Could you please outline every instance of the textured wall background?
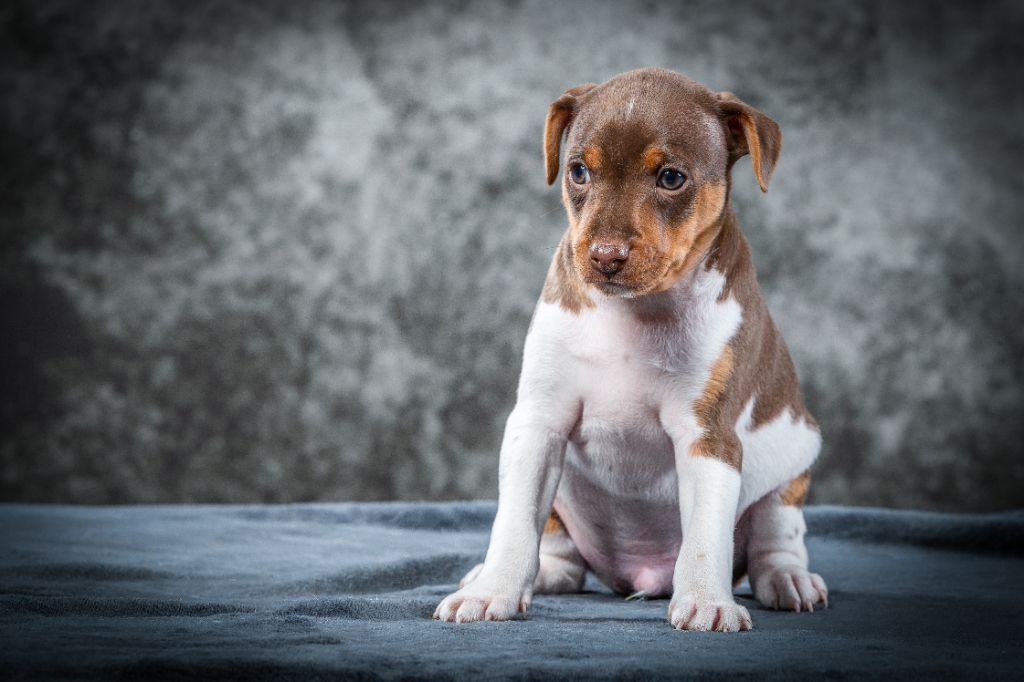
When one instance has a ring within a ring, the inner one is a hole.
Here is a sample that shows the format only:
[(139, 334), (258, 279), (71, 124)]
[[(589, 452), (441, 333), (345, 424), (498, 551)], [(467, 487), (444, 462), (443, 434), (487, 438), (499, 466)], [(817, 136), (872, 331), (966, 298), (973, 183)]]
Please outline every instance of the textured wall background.
[(1019, 2), (647, 3), (495, 2), (456, 5), (276, 2), (126, 2), (22, 2), (0, 8), (0, 236), (2, 499), (76, 502), (257, 501), (476, 497), (496, 495), (497, 446), (513, 397), (524, 333), (564, 219), (557, 191), (544, 186), (540, 139), (546, 106), (567, 87), (647, 64), (678, 69), (715, 88), (732, 90), (779, 121), (787, 145), (770, 191), (760, 196), (747, 163), (736, 169), (734, 201), (753, 248), (770, 307), (787, 339), (827, 440), (816, 474), (814, 501), (958, 509), (992, 509), (1024, 505), (1022, 154), (1024, 150), (1023, 14)]

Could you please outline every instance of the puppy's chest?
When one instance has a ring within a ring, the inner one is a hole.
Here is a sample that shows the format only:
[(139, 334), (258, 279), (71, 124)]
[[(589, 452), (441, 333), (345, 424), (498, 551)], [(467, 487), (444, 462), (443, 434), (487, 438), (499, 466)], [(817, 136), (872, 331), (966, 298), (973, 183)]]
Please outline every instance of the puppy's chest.
[(717, 356), (725, 342), (714, 334), (708, 335), (714, 326), (713, 321), (699, 315), (687, 316), (684, 310), (666, 320), (639, 320), (615, 306), (579, 316), (572, 331), (576, 342), (570, 346), (570, 356), (581, 404), (580, 419), (570, 438), (575, 466), (598, 472), (627, 486), (631, 483), (648, 484), (674, 470), (673, 442), (666, 430), (664, 418), (668, 413), (677, 432), (681, 424), (695, 430), (694, 403), (701, 393), (708, 376), (709, 359)]
[(652, 422), (658, 422), (659, 409), (666, 397), (681, 381), (695, 372), (659, 346), (658, 341), (616, 324), (609, 324), (607, 320), (601, 320), (582, 330), (577, 336), (578, 341), (570, 350), (568, 361), (573, 365), (573, 375), (582, 404), (581, 421), (584, 425), (597, 428), (603, 425), (625, 429), (640, 429)]
[(664, 405), (666, 401), (681, 403), (695, 400), (703, 390), (711, 366), (737, 331), (742, 320), (742, 309), (734, 299), (717, 300), (725, 278), (712, 270), (683, 291), (670, 291), (646, 308), (636, 301), (612, 299), (563, 321), (563, 343), (584, 403), (604, 413), (606, 407), (621, 419), (632, 420), (641, 412)]
[(671, 444), (660, 422), (660, 410), (667, 393), (671, 391), (672, 378), (634, 348), (627, 349), (617, 348), (614, 357), (611, 350), (598, 361), (585, 357), (574, 356), (581, 406), (579, 420), (569, 439), (580, 451), (586, 461), (593, 465), (612, 466), (610, 460), (620, 459), (625, 453), (645, 459), (671, 450)]

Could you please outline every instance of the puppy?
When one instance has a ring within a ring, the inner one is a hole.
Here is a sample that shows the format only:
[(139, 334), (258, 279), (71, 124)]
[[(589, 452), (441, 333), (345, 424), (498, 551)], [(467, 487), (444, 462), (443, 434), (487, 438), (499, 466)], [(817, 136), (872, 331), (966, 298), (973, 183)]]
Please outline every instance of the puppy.
[(534, 595), (580, 591), (587, 569), (621, 595), (671, 596), (667, 620), (677, 629), (735, 631), (751, 628), (749, 611), (734, 601), (732, 587), (747, 573), (756, 599), (766, 607), (808, 612), (828, 599), (824, 580), (809, 571), (802, 508), (810, 482), (808, 470), (820, 450), (820, 431), (804, 404), (790, 356), (760, 294), (750, 251), (729, 202), (731, 168), (738, 159), (749, 154), (760, 189), (765, 192), (782, 147), (778, 124), (729, 93), (716, 93), (671, 70), (642, 69), (568, 90), (550, 106), (543, 138), (548, 182), (557, 180), (563, 136), (566, 155), (562, 194), (569, 225), (556, 252), (527, 336), (516, 406), (509, 417), (501, 446), (498, 508), (486, 557), (437, 608), (434, 618), (447, 621), (505, 620), (526, 612)]

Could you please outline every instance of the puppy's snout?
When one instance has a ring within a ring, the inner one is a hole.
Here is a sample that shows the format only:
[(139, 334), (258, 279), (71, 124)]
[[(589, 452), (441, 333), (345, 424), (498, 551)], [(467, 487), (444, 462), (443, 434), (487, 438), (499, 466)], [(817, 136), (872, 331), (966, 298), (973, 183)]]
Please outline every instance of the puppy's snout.
[(607, 276), (611, 276), (622, 270), (628, 260), (630, 248), (627, 244), (595, 243), (590, 246), (590, 259), (592, 267), (599, 272)]

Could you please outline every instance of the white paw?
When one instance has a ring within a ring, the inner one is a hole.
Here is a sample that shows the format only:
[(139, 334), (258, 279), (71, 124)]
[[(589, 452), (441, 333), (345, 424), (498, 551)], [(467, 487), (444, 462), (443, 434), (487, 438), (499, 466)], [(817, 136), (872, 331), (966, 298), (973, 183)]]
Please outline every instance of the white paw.
[(799, 566), (779, 566), (770, 569), (755, 578), (752, 582), (752, 588), (755, 596), (762, 605), (775, 609), (813, 612), (815, 604), (822, 603), (827, 609), (828, 603), (828, 591), (824, 581), (820, 576)]
[(433, 615), (433, 619), (443, 621), (460, 623), (484, 620), (509, 620), (525, 614), (529, 606), (530, 601), (528, 596), (517, 592), (499, 593), (495, 591), (488, 592), (476, 590), (472, 586), (462, 589), (448, 596), (440, 602)]
[(729, 598), (714, 600), (698, 598), (693, 592), (682, 595), (674, 595), (669, 605), (668, 618), (674, 628), (687, 630), (702, 631), (734, 632), (752, 629), (752, 622), (747, 609)]

